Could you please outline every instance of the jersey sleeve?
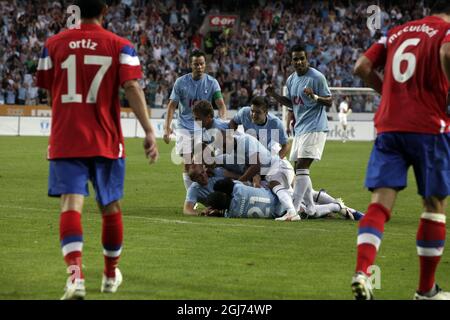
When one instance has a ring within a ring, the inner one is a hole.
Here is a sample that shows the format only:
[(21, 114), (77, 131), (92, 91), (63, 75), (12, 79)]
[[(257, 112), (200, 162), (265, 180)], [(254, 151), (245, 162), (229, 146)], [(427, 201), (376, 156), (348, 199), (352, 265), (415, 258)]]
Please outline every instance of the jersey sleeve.
[(175, 102), (179, 102), (181, 98), (180, 91), (180, 78), (178, 78), (175, 82), (170, 95), (169, 99), (175, 101)]
[(331, 92), (328, 86), (327, 80), (326, 80), (325, 76), (321, 75), (319, 79), (318, 84), (317, 92), (318, 96), (325, 97), (329, 97), (331, 96)]
[(282, 120), (277, 119), (276, 122), (279, 133), (279, 143), (282, 145), (284, 145), (288, 143), (288, 137), (283, 125), (281, 121)]
[(374, 68), (383, 67), (385, 64), (387, 55), (387, 51), (386, 47), (387, 37), (385, 36), (381, 38), (380, 39), (380, 40), (372, 45), (364, 54), (367, 58), (371, 61)]
[(215, 79), (214, 78), (213, 85), (213, 100), (222, 99), (223, 97), (220, 86), (217, 80)]
[(127, 81), (141, 79), (142, 77), (142, 71), (139, 59), (135, 50), (133, 46), (129, 42), (121, 47), (119, 59), (119, 79), (121, 86)]
[(286, 96), (290, 101), (291, 99), (291, 90), (292, 76), (291, 76), (287, 79), (286, 86), (287, 90), (286, 91)]
[(191, 185), (188, 190), (186, 194), (186, 197), (185, 202), (189, 202), (195, 204), (197, 203), (198, 199), (198, 191), (195, 187)]
[(240, 109), (239, 110), (235, 115), (234, 114), (233, 120), (236, 124), (240, 125), (243, 124), (244, 111), (245, 109), (244, 107)]
[(37, 86), (44, 89), (50, 90), (52, 86), (54, 75), (54, 70), (53, 61), (48, 48), (47, 42), (44, 46), (41, 56), (38, 63), (36, 78), (37, 76)]

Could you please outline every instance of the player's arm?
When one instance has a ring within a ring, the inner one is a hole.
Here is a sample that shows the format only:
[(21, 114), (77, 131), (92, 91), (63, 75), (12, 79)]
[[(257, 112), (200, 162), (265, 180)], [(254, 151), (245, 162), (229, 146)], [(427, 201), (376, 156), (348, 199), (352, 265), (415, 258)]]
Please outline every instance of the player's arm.
[(247, 169), (241, 177), (240, 175), (239, 181), (244, 182), (251, 181), (255, 175), (259, 174), (261, 169), (261, 166), (259, 158), (259, 154), (256, 152), (250, 156), (250, 163), (252, 163), (247, 168)]
[(272, 97), (279, 103), (288, 107), (292, 107), (293, 106), (292, 102), (288, 97), (282, 96), (276, 93), (274, 87), (270, 85), (271, 86), (267, 87), (266, 92), (267, 95)]
[(220, 97), (215, 99), (215, 102), (218, 108), (219, 117), (224, 120), (227, 120), (227, 108), (224, 101), (222, 96), (220, 92)]
[(185, 215), (197, 216), (200, 214), (194, 208), (195, 204), (191, 202), (187, 201), (185, 201), (184, 205), (183, 212)]
[(170, 144), (170, 136), (172, 132), (171, 126), (173, 118), (173, 116), (178, 105), (178, 101), (170, 100), (168, 104), (168, 108), (164, 127), (164, 136), (163, 138), (166, 144)]
[(231, 119), (229, 123), (229, 128), (235, 130), (237, 130), (238, 126), (238, 124), (233, 120), (235, 119)]
[(363, 54), (357, 61), (354, 67), (353, 73), (361, 78), (367, 86), (373, 89), (380, 94), (382, 93), (383, 80), (380, 74), (374, 69), (372, 61)]
[(440, 49), (440, 58), (441, 64), (443, 71), (445, 74), (448, 81), (449, 83), (450, 81), (450, 42), (447, 42), (443, 44)]
[(224, 178), (230, 178), (234, 180), (238, 180), (240, 177), (240, 175), (233, 172), (229, 171), (225, 169), (223, 169), (223, 172)]
[(286, 132), (288, 136), (291, 136), (292, 134), (291, 128), (291, 124), (294, 119), (294, 114), (292, 109), (289, 109), (288, 112), (286, 119)]
[(332, 96), (320, 96), (314, 93), (313, 89), (311, 88), (305, 88), (304, 91), (305, 94), (311, 99), (320, 104), (330, 107), (332, 106)]
[(49, 90), (45, 90), (47, 97), (47, 103), (50, 108), (52, 108), (52, 98), (51, 91)]
[(150, 160), (150, 163), (155, 162), (158, 158), (159, 155), (154, 132), (153, 127), (150, 122), (144, 93), (142, 89), (137, 80), (129, 80), (124, 83), (123, 86), (125, 93), (127, 99), (131, 108), (135, 114), (144, 131), (146, 135), (144, 142), (144, 147), (146, 155)]
[(287, 144), (283, 144), (282, 143), (281, 148), (279, 152), (279, 155), (280, 159), (284, 159), (288, 153), (289, 151), (289, 143), (285, 143)]

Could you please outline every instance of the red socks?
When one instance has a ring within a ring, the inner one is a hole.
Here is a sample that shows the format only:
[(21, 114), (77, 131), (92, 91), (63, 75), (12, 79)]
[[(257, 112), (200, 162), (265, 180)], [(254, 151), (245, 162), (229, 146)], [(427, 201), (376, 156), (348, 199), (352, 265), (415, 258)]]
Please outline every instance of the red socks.
[(428, 292), (433, 289), (435, 282), (435, 273), (441, 257), (444, 247), (446, 231), (445, 223), (446, 219), (445, 215), (433, 213), (423, 213), (421, 217), (417, 234), (417, 251), (419, 256), (420, 266), (420, 278), (418, 291), (423, 294)]
[(121, 212), (102, 216), (103, 221), (102, 228), (102, 242), (104, 249), (104, 254), (105, 266), (104, 273), (106, 277), (111, 278), (115, 277), (115, 272), (121, 252), (122, 247), (123, 235), (123, 229), (122, 216)]
[(363, 272), (368, 275), (368, 268), (374, 263), (383, 235), (385, 222), (389, 221), (390, 215), (390, 211), (380, 204), (374, 203), (369, 205), (367, 212), (359, 222), (359, 226), (357, 244), (357, 259), (356, 272)]
[(69, 270), (74, 277), (75, 278), (84, 278), (82, 271), (82, 258), (83, 236), (81, 221), (81, 214), (76, 211), (67, 211), (60, 214), (60, 239), (63, 256), (66, 263), (70, 269)]

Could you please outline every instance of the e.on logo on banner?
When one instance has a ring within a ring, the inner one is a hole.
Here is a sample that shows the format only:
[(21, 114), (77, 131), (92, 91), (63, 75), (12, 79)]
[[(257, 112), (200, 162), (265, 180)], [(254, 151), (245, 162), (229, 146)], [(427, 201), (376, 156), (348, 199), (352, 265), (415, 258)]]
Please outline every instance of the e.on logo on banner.
[(234, 25), (236, 22), (237, 18), (236, 16), (228, 15), (216, 15), (214, 16), (210, 16), (210, 26), (213, 27), (219, 27), (234, 26)]

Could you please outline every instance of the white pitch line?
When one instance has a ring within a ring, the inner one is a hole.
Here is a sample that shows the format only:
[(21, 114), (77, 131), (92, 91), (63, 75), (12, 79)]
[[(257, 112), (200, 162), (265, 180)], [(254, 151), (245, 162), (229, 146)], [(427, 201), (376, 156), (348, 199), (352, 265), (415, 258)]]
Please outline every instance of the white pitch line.
[[(273, 230), (292, 230), (292, 228), (284, 227), (280, 226), (283, 222), (276, 223), (276, 225), (260, 225), (246, 224), (224, 223), (214, 223), (197, 222), (174, 219), (155, 218), (139, 216), (127, 215), (123, 215), (124, 219), (138, 219), (150, 221), (155, 222), (177, 224), (184, 224), (209, 226), (226, 227), (234, 227), (257, 228), (265, 228)], [(0, 205), (0, 208), (11, 209), (16, 209), (33, 211), (52, 212), (56, 212), (55, 210), (42, 208)], [(342, 230), (334, 229), (307, 228), (303, 226), (299, 226), (300, 230), (305, 231), (334, 232), (342, 232)], [(399, 233), (388, 233), (389, 236), (409, 237), (409, 234)], [(301, 222), (293, 222), (296, 224), (304, 224), (300, 221)], [(240, 219), (250, 221), (253, 219)], [(0, 219), (3, 218), (0, 212)], [(88, 215), (88, 221), (90, 218)]]
[[(292, 228), (283, 227), (279, 226), (273, 226), (245, 224), (223, 223), (212, 223), (198, 222), (188, 221), (173, 219), (155, 218), (139, 216), (127, 215), (123, 215), (123, 219), (138, 219), (156, 222), (164, 223), (181, 224), (200, 225), (204, 226), (225, 227), (233, 227), (256, 228), (267, 228), (272, 230), (276, 229), (287, 230), (292, 230)], [(24, 207), (18, 206), (10, 206), (0, 205), (0, 208), (11, 209), (15, 209), (32, 211), (55, 212), (55, 210), (48, 209), (42, 208)], [(330, 230), (317, 228), (309, 228), (301, 227), (301, 231), (309, 231), (330, 232)], [(282, 225), (282, 222), (277, 223)], [(252, 221), (249, 218), (248, 221)], [(302, 222), (296, 222), (300, 224)], [(2, 218), (0, 214), (0, 219)]]

